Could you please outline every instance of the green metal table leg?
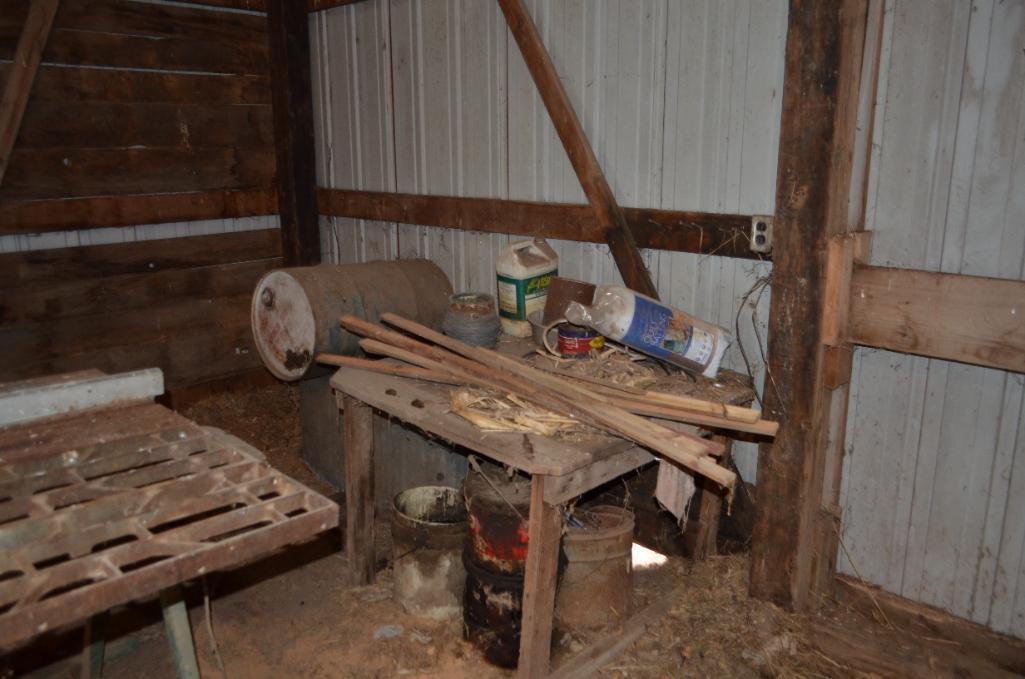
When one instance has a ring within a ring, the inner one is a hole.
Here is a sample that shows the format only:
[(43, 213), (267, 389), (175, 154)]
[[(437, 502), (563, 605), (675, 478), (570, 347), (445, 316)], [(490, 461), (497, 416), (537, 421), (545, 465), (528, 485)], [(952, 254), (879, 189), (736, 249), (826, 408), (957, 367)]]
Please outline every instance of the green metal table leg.
[(102, 676), (105, 648), (105, 629), (108, 613), (104, 612), (95, 615), (86, 623), (82, 663), (82, 679), (98, 679)]
[(166, 631), (174, 659), (178, 679), (200, 679), (200, 674), (188, 616), (187, 606), (184, 601), (183, 592), (181, 586), (176, 586), (163, 591), (160, 596)]

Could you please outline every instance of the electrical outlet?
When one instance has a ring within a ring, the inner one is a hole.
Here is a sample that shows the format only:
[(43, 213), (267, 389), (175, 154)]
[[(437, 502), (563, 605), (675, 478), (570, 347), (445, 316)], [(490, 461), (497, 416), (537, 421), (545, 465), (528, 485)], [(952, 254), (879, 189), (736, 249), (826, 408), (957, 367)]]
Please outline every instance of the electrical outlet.
[(773, 217), (762, 215), (756, 215), (751, 218), (750, 251), (758, 253), (767, 253), (771, 252), (773, 238), (772, 234), (773, 226)]

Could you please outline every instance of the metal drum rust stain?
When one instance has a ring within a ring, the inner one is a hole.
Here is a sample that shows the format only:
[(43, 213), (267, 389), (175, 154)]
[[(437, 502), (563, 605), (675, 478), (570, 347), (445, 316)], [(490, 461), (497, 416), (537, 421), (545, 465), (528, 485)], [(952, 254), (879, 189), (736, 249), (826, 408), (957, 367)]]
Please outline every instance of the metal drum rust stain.
[(528, 544), (528, 525), (530, 486), (529, 479), (517, 475), (509, 480), (501, 468), (486, 464), (483, 469), (491, 483), (484, 480), (481, 473), (471, 470), (464, 484), (468, 518), (468, 532), (464, 555), (464, 562), (467, 574), (463, 605), (464, 637), (480, 650), (488, 661), (503, 667), (515, 667), (518, 659), (522, 613), (523, 580)]

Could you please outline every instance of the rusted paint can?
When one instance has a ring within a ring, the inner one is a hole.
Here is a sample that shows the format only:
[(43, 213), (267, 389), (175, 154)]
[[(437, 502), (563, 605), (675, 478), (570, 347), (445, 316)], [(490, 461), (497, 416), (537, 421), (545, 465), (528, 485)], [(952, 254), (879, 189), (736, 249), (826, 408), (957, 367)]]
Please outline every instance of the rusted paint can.
[(560, 627), (566, 631), (593, 629), (625, 619), (629, 612), (633, 593), (632, 549), (634, 529), (634, 514), (625, 508), (612, 506), (600, 506), (575, 512), (576, 522), (570, 522), (562, 542), (563, 570), (556, 595), (555, 618)]
[(438, 620), (456, 617), (461, 613), (465, 573), (462, 562), (462, 548), (466, 532), (466, 510), (460, 492), (454, 488), (436, 486), (415, 487), (400, 493), (394, 498), (391, 519), (393, 555), (394, 596), (408, 614)]
[(431, 261), (413, 259), (345, 265), (323, 265), (274, 270), (262, 276), (255, 289), (251, 306), (251, 321), (256, 347), (266, 367), (279, 379), (293, 381), (302, 378), (312, 366), (318, 353), (359, 354), (358, 337), (343, 330), (338, 323), (339, 316), (348, 313), (378, 323), (381, 313), (392, 312), (439, 330), (453, 289), (445, 273)]
[(480, 650), (488, 661), (503, 667), (515, 667), (518, 655), (522, 612), (523, 579), (528, 543), (528, 522), (530, 499), (530, 480), (520, 475), (508, 478), (503, 469), (494, 465), (484, 465), (481, 472), (470, 471), (464, 484), (468, 521), (468, 535), (464, 555), (467, 574), (463, 611), (464, 637)]

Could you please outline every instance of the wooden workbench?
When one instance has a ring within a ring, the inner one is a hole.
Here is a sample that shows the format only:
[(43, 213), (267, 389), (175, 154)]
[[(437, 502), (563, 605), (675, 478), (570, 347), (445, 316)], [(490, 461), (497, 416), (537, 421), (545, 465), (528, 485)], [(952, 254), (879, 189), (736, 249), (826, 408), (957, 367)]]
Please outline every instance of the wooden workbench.
[(518, 672), (520, 677), (544, 677), (548, 672), (558, 557), (563, 518), (559, 505), (610, 480), (639, 467), (654, 459), (649, 452), (621, 439), (601, 434), (570, 443), (533, 434), (509, 433), (484, 433), (450, 410), (450, 387), (351, 368), (340, 368), (331, 381), (343, 412), (346, 462), (347, 550), (357, 585), (373, 580), (373, 409), (378, 410), (450, 442), (459, 445), (532, 476), (528, 552), (525, 571), (522, 630)]

